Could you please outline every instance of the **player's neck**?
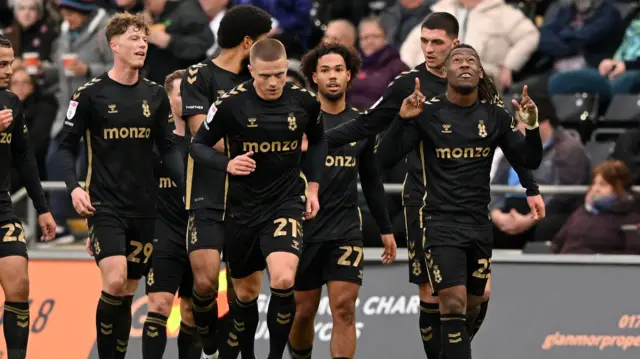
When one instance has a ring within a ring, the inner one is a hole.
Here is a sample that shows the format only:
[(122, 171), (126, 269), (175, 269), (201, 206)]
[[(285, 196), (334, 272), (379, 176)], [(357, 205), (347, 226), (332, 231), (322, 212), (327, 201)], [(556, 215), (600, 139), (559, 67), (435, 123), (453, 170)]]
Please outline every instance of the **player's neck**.
[(108, 76), (114, 81), (124, 85), (132, 85), (138, 82), (139, 76), (139, 70), (135, 69), (119, 64), (115, 63), (113, 68), (108, 72)]
[(477, 88), (473, 90), (470, 94), (461, 94), (456, 91), (450, 87), (449, 87), (446, 93), (446, 96), (449, 101), (454, 104), (465, 107), (468, 107), (474, 104), (478, 99), (478, 92)]
[(185, 122), (181, 117), (177, 116), (174, 113), (173, 118), (174, 118), (175, 130), (172, 132), (177, 135), (184, 137), (186, 132), (186, 126)]
[(346, 95), (343, 95), (339, 100), (333, 101), (328, 99), (319, 92), (318, 95), (321, 105), (321, 110), (326, 113), (336, 115), (343, 112), (346, 108)]
[(427, 66), (426, 62), (425, 61), (425, 66), (428, 72), (429, 72), (438, 77), (443, 78), (445, 77), (444, 72), (444, 66), (443, 66), (439, 68), (431, 68)]
[(230, 49), (225, 49), (213, 60), (212, 60), (215, 65), (227, 71), (237, 74), (241, 72), (244, 56), (241, 52)]

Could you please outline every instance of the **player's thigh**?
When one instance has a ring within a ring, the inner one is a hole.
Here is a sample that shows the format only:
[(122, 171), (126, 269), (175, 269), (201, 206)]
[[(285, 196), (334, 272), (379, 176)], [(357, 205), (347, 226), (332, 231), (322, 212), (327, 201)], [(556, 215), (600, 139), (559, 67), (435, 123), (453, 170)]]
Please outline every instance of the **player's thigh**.
[(259, 238), (260, 226), (250, 226), (244, 223), (237, 223), (235, 219), (230, 217), (225, 219), (225, 236), (226, 240), (224, 249), (225, 257), (231, 277), (235, 287), (236, 280), (246, 278), (253, 275), (254, 273), (263, 271), (266, 267), (266, 261), (261, 251)]
[(148, 271), (148, 267), (150, 263), (154, 248), (155, 228), (156, 220), (153, 218), (131, 218), (127, 220), (128, 224), (127, 237), (127, 278), (131, 280), (140, 280)]
[(304, 242), (302, 246), (299, 262), (296, 273), (294, 289), (299, 293), (310, 292), (321, 288), (327, 282), (323, 277), (323, 266), (325, 262), (329, 260), (326, 249), (323, 242)]
[(200, 250), (214, 250), (218, 252), (218, 256), (221, 253), (225, 243), (225, 234), (223, 222), (222, 220), (223, 216), (222, 212), (216, 210), (203, 208), (191, 211), (188, 222), (187, 237), (187, 244), (188, 252), (191, 253)]
[(28, 258), (26, 242), (22, 226), (19, 221), (15, 220), (0, 224), (0, 284), (5, 294), (5, 300), (10, 301), (22, 301), (28, 298), (29, 291), (28, 268)]
[(468, 294), (478, 297), (482, 297), (485, 293), (486, 287), (491, 274), (492, 242), (493, 236), (493, 232), (492, 228), (484, 229), (483, 228), (472, 231), (475, 240), (468, 250), (467, 261), (467, 288)]
[(425, 233), (422, 221), (420, 207), (416, 206), (409, 206), (404, 208), (405, 222), (405, 229), (407, 240), (408, 255), (409, 277), (409, 282), (419, 285), (427, 284), (429, 283), (426, 265), (424, 258), (425, 254), (424, 245)]
[(293, 285), (295, 278), (295, 274), (299, 259), (303, 237), (302, 215), (304, 209), (296, 203), (292, 203), (290, 207), (285, 206), (272, 217), (272, 219), (265, 224), (260, 234), (260, 244), (263, 255), (266, 259), (271, 277), (272, 285), (288, 287)]
[(428, 226), (425, 232), (429, 239), (426, 250), (425, 257), (430, 284), (435, 294), (442, 290), (458, 286), (466, 286), (467, 260), (466, 248), (461, 246), (447, 245), (445, 243), (455, 244), (458, 239), (458, 231), (450, 227), (444, 227)]
[(127, 223), (121, 218), (115, 215), (106, 213), (101, 213), (88, 218), (89, 234), (90, 245), (94, 254), (94, 258), (100, 269), (103, 284), (103, 288), (109, 291), (118, 293), (124, 290), (126, 286), (127, 276)]
[(353, 283), (358, 287), (362, 285), (364, 270), (363, 266), (364, 262), (364, 258), (363, 243), (361, 239), (356, 238), (354, 239), (349, 239), (326, 242), (324, 244), (328, 253), (322, 266), (323, 270), (322, 276), (324, 280), (330, 284), (334, 282), (342, 282)]

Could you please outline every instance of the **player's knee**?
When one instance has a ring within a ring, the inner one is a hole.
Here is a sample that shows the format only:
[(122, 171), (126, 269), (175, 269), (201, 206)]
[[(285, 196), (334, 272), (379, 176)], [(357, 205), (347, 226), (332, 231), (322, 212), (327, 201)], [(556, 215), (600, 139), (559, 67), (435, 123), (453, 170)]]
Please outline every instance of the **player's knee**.
[(161, 314), (166, 316), (170, 315), (172, 308), (173, 300), (174, 296), (169, 293), (152, 293), (148, 295), (148, 301), (149, 311)]
[(197, 293), (203, 295), (213, 294), (217, 291), (218, 285), (218, 281), (215, 275), (211, 275), (210, 273), (198, 273), (194, 275), (194, 288)]
[(283, 271), (272, 276), (270, 284), (272, 288), (279, 289), (288, 289), (294, 287), (295, 275), (295, 271)]
[(308, 301), (296, 301), (296, 320), (307, 321), (314, 321), (317, 309), (317, 306), (313, 305), (317, 303), (312, 303)]
[(433, 295), (433, 291), (431, 286), (427, 283), (423, 284), (419, 284), (419, 296), (421, 301), (428, 303), (438, 303), (438, 297)]
[(5, 294), (5, 300), (10, 301), (23, 302), (28, 300), (29, 294), (29, 278), (27, 273), (23, 273), (18, 275), (13, 276), (8, 280), (5, 281), (4, 285), (3, 290)]
[(260, 292), (260, 285), (255, 286), (251, 285), (238, 285), (235, 289), (236, 296), (240, 301), (245, 302), (249, 302), (255, 299), (259, 296)]
[(127, 281), (126, 272), (113, 271), (104, 276), (103, 282), (104, 290), (108, 293), (114, 295), (125, 295), (127, 290)]
[(334, 321), (347, 325), (353, 325), (355, 322), (355, 301), (349, 296), (342, 296), (337, 299), (335, 304), (332, 309), (332, 313)]
[(449, 293), (447, 294), (441, 293), (439, 297), (441, 312), (448, 313), (455, 313), (453, 314), (462, 313), (466, 313), (466, 301), (464, 296), (456, 293)]
[(485, 289), (484, 293), (482, 297), (482, 302), (486, 302), (489, 301), (491, 294), (491, 290), (490, 286), (487, 286)]
[(191, 326), (195, 323), (194, 322), (192, 307), (191, 302), (189, 298), (182, 297), (180, 300), (180, 305), (181, 321), (186, 324)]

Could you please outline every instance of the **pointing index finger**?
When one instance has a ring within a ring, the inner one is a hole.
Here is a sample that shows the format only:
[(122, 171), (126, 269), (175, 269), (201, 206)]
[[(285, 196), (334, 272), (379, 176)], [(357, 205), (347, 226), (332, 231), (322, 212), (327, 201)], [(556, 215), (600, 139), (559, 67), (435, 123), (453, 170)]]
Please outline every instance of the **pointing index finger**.
[(418, 77), (416, 77), (415, 80), (415, 87), (414, 92), (420, 92), (420, 81)]
[(525, 97), (529, 97), (528, 92), (528, 87), (529, 86), (525, 85), (524, 84), (522, 94), (523, 100)]

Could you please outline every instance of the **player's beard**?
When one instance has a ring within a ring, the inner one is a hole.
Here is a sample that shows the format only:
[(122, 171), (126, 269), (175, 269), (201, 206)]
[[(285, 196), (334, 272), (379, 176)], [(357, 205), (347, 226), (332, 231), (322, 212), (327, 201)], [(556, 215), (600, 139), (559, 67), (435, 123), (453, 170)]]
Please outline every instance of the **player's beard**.
[(452, 84), (451, 86), (455, 91), (461, 95), (468, 95), (472, 93), (476, 88), (477, 90), (477, 86), (467, 85), (459, 85), (457, 86)]
[(337, 102), (345, 98), (345, 92), (334, 93), (322, 92), (323, 97), (327, 100), (331, 102)]

